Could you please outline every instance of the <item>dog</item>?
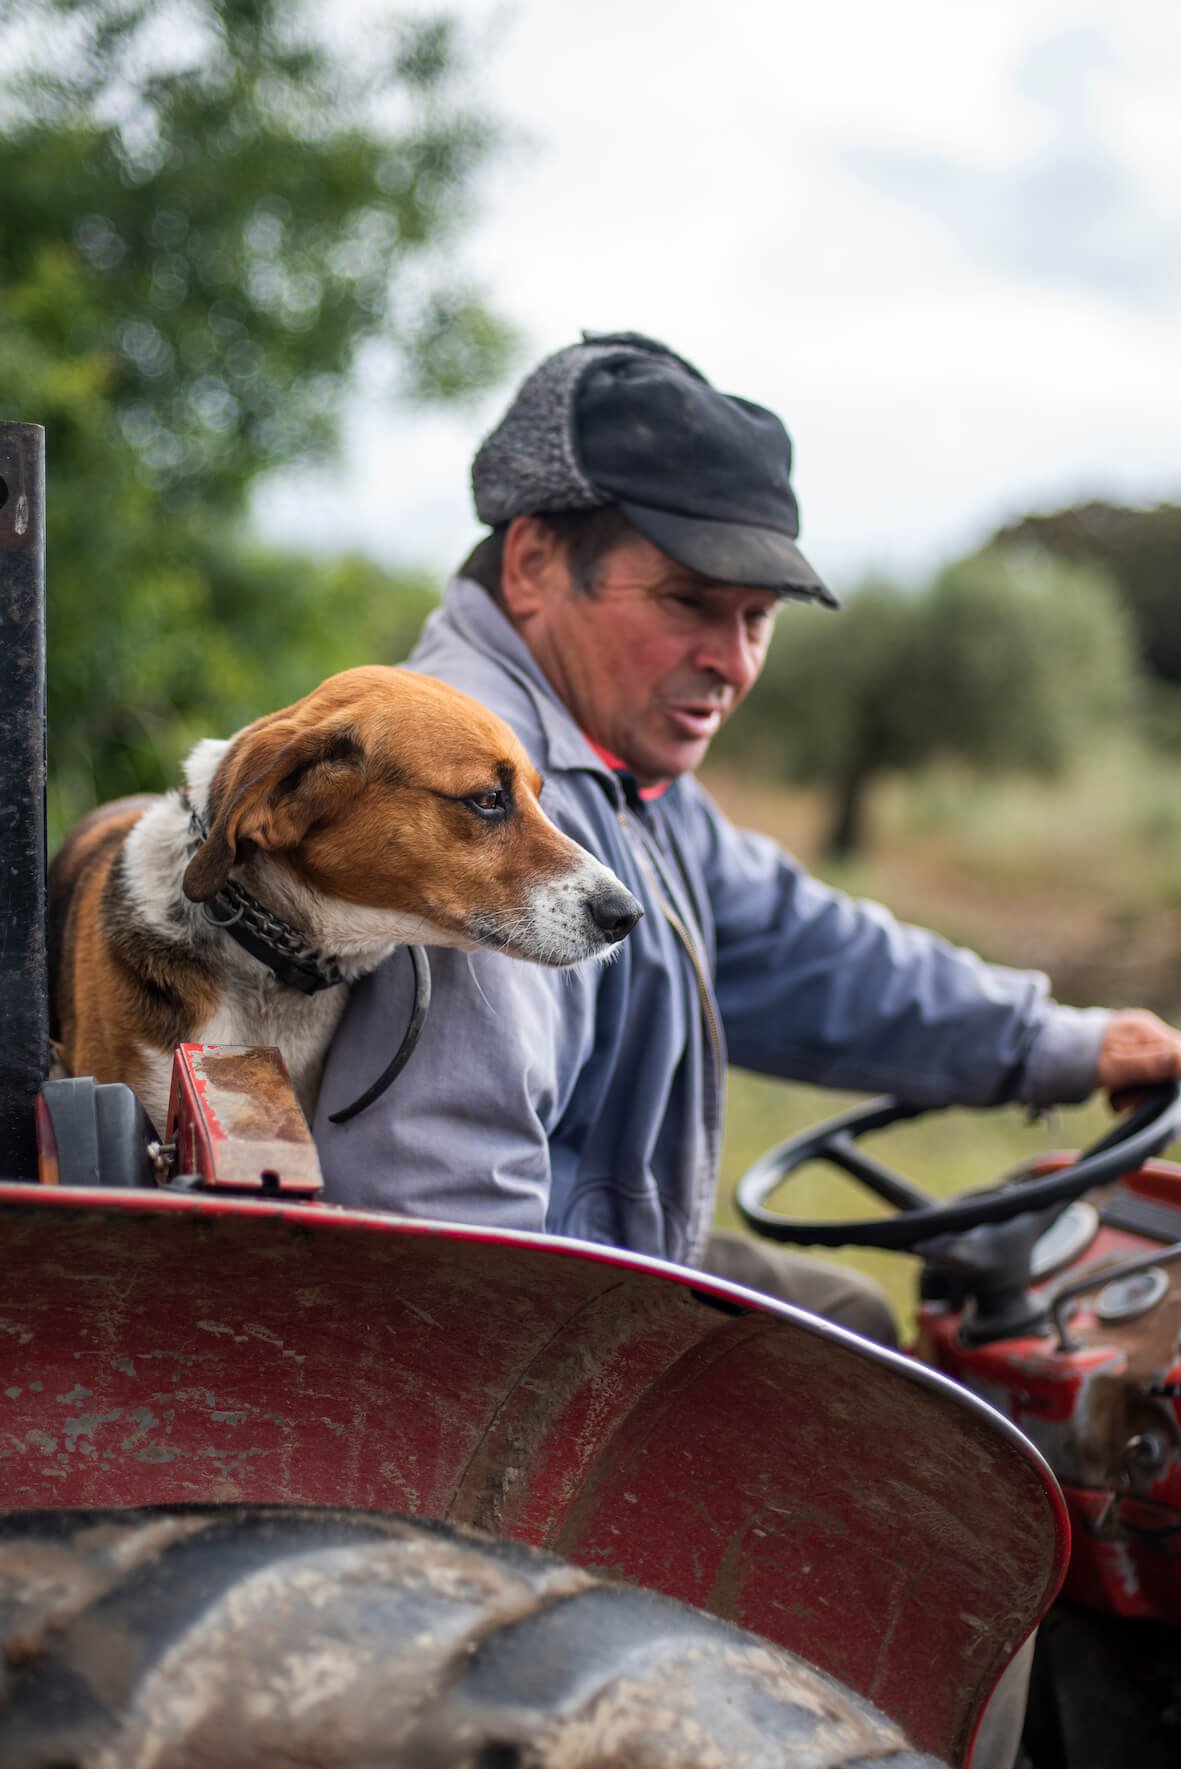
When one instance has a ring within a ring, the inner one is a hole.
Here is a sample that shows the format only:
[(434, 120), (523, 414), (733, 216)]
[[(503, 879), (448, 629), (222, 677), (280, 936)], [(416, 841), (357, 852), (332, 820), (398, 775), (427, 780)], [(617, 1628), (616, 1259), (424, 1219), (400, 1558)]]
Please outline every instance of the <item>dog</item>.
[(366, 666), (334, 675), (297, 703), (256, 721), (226, 741), (202, 740), (187, 759), (183, 792), (118, 801), (92, 812), (69, 835), (49, 868), (51, 1025), (61, 1070), (130, 1084), (156, 1126), (164, 1126), (173, 1052), (180, 1042), (279, 1046), (304, 1113), (311, 1118), (330, 1041), (343, 1012), (348, 987), (405, 943), (491, 950), (560, 968), (612, 954), (643, 911), (614, 874), (552, 824), (539, 806), (540, 777), (510, 727), (467, 694), (406, 669)]

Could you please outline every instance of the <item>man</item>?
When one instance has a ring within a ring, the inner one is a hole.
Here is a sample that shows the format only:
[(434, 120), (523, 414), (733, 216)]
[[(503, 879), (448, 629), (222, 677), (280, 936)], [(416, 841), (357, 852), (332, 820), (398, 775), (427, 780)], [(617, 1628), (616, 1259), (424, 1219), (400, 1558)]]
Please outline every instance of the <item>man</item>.
[[(846, 1271), (711, 1233), (725, 1061), (798, 1081), (902, 1095), (917, 1103), (1068, 1102), (1181, 1074), (1181, 1037), (1149, 1013), (1076, 1010), (1051, 1002), (1041, 976), (995, 967), (817, 883), (771, 842), (731, 827), (693, 778), (713, 736), (755, 683), (783, 602), (837, 603), (798, 548), (789, 437), (771, 412), (716, 391), (691, 365), (651, 339), (593, 334), (541, 363), (479, 451), (472, 469), (477, 511), (493, 532), (468, 559), (409, 662), (481, 698), (516, 729), (546, 780), (543, 802), (556, 823), (611, 866), (647, 909), (613, 964), (557, 973), (486, 954), (433, 953), (434, 1001), (418, 1051), (389, 1094), (345, 1126), (328, 1121), (379, 1068), (409, 1015), (411, 965), (402, 954), (355, 990), (327, 1067), (316, 1130), (331, 1197), (357, 1206), (582, 1237), (709, 1268), (888, 1340), (893, 1324), (875, 1289)], [(829, 618), (826, 612), (791, 608), (784, 619)]]

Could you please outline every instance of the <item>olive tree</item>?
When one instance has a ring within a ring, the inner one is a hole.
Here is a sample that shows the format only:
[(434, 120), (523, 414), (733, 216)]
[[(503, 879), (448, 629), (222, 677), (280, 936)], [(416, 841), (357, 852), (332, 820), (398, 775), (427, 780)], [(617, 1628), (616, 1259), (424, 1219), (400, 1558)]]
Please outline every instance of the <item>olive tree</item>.
[(868, 789), (881, 774), (953, 756), (983, 770), (1024, 769), (1050, 774), (1065, 766), (1074, 747), (1097, 725), (1116, 716), (1127, 704), (1135, 669), (1129, 623), (1109, 582), (1093, 568), (1062, 561), (1035, 549), (985, 549), (951, 566), (921, 593), (877, 582), (852, 593), (840, 614), (788, 607), (781, 613), (763, 681), (731, 737), (731, 752), (744, 741), (741, 720), (749, 719), (747, 742), (787, 777), (820, 783), (832, 794), (829, 852), (846, 858), (865, 844)]

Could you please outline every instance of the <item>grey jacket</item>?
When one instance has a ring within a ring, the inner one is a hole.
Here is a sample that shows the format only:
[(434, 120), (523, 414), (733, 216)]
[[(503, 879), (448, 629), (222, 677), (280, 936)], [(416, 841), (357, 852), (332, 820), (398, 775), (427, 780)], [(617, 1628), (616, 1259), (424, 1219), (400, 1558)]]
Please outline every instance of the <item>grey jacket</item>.
[(993, 966), (817, 882), (772, 841), (732, 827), (691, 776), (642, 808), (590, 748), (507, 620), (480, 586), (458, 579), (425, 628), (410, 665), (472, 693), (513, 725), (545, 778), (542, 804), (556, 823), (610, 866), (645, 906), (645, 916), (611, 963), (555, 972), (488, 953), (431, 952), (434, 1001), (418, 1051), (386, 1096), (345, 1126), (327, 1120), (383, 1069), (410, 1012), (411, 968), (404, 952), (356, 987), (328, 1060), (315, 1129), (331, 1200), (417, 1216), (566, 1234), (692, 1264), (701, 1253), (714, 1208), (725, 1064), (843, 1089), (897, 1093), (917, 1103), (1067, 1102), (1089, 1093), (1106, 1015), (1053, 1004), (1043, 976)]

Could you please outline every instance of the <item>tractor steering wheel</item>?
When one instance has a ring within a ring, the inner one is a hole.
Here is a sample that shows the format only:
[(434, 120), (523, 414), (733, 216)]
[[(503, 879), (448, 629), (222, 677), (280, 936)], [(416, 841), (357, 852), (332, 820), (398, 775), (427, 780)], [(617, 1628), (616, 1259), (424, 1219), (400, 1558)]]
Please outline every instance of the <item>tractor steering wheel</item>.
[[(1181, 1084), (1172, 1082), (1147, 1091), (1143, 1103), (1063, 1170), (1038, 1178), (1018, 1178), (942, 1202), (930, 1198), (895, 1170), (864, 1153), (856, 1144), (860, 1136), (921, 1115), (926, 1109), (888, 1098), (871, 1100), (790, 1139), (760, 1158), (739, 1181), (735, 1200), (742, 1218), (759, 1234), (779, 1242), (832, 1247), (849, 1245), (911, 1252), (932, 1239), (1072, 1202), (1089, 1190), (1135, 1170), (1181, 1134)], [(848, 1174), (899, 1213), (890, 1218), (840, 1222), (794, 1220), (766, 1207), (768, 1198), (797, 1170), (814, 1160), (825, 1161)]]

